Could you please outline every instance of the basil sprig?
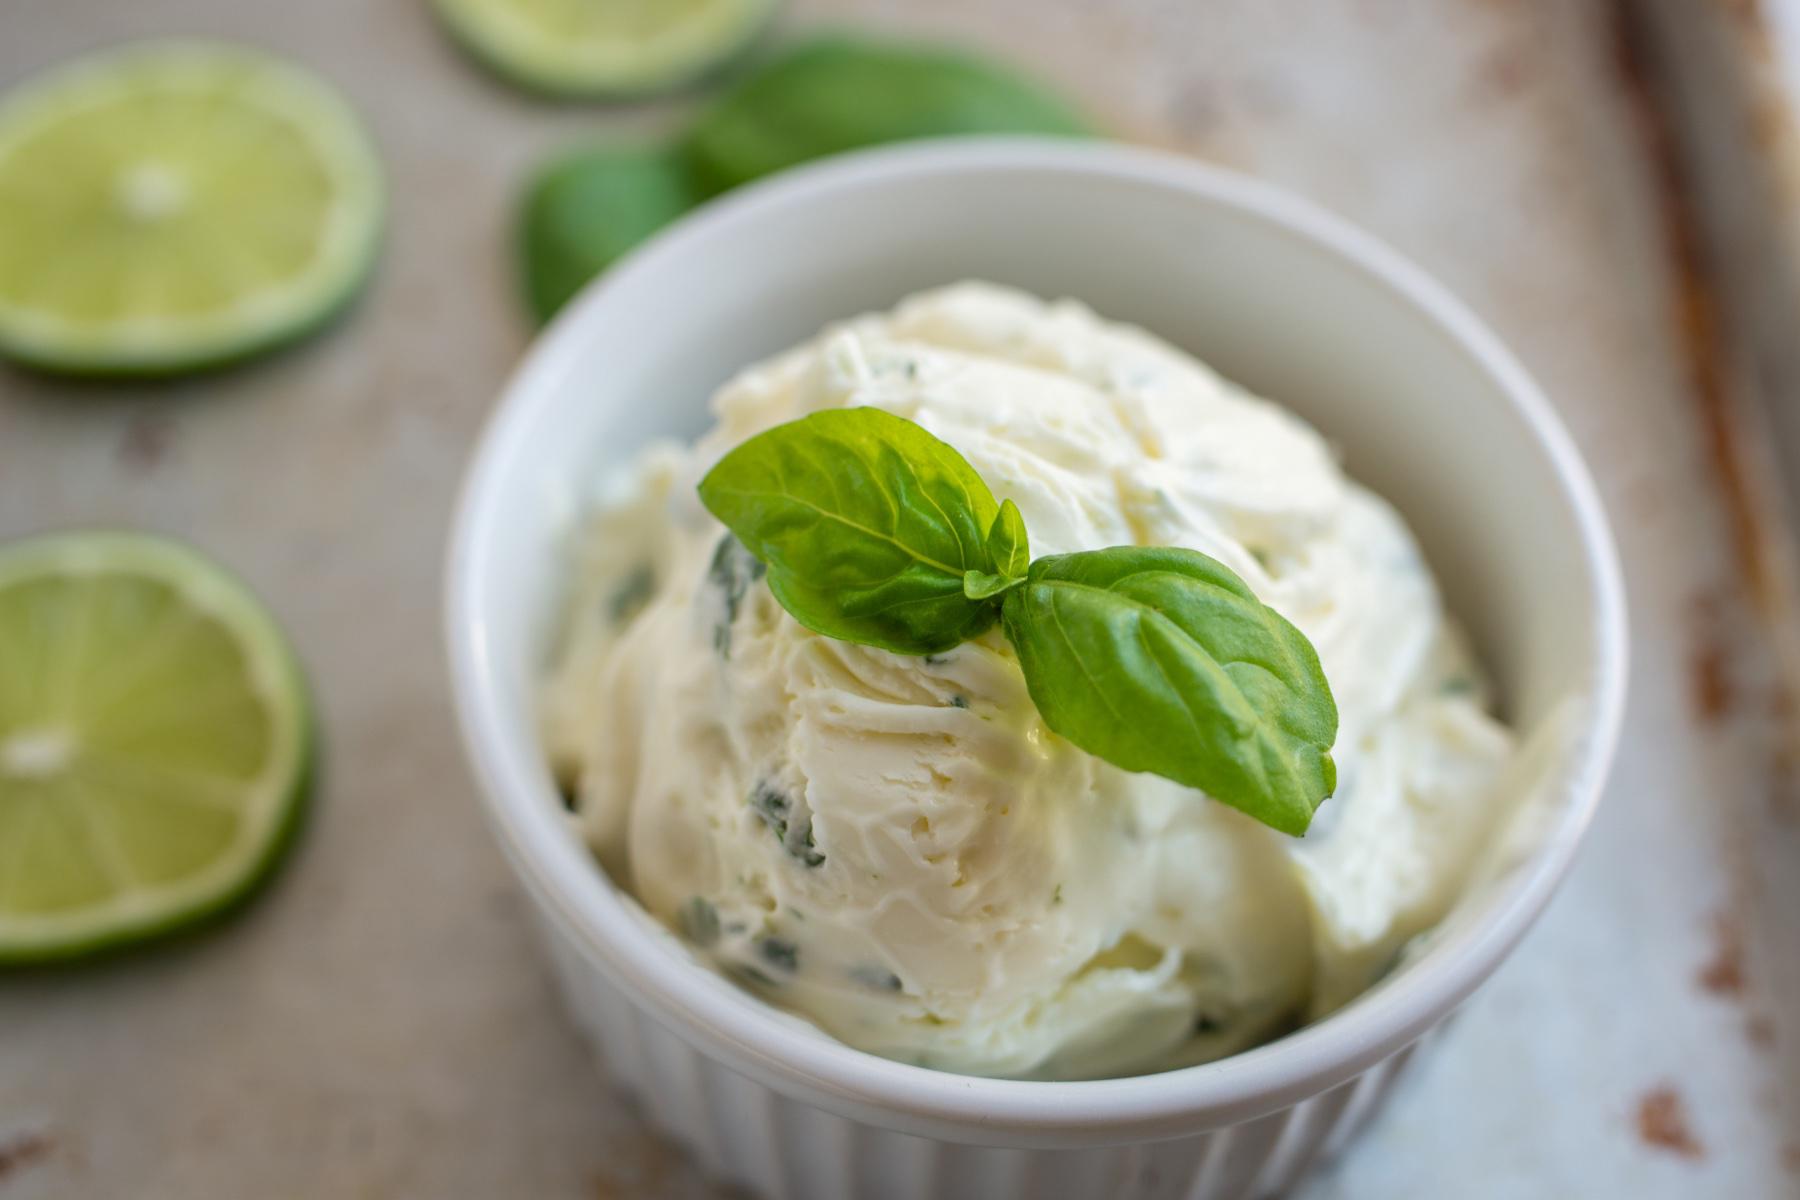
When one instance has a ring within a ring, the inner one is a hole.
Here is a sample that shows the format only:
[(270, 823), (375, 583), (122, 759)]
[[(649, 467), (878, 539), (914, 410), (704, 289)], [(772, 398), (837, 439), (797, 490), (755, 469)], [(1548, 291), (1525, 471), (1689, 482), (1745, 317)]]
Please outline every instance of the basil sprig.
[(1317, 805), (1335, 789), (1335, 766), (1328, 752), (1336, 736), (1337, 712), (1315, 650), (1301, 632), (1255, 597), (1243, 581), (1218, 561), (1190, 549), (1123, 546), (1098, 551), (1045, 557), (1031, 564), (1027, 581), (1004, 602), (1004, 628), (1017, 653), (1032, 697), (1047, 725), (1078, 746), (1126, 769), (1151, 772), (1203, 790), (1290, 835), (1305, 833)]
[(871, 407), (819, 412), (758, 434), (726, 454), (699, 484), (701, 500), (765, 566), (772, 594), (801, 624), (825, 635), (909, 655), (941, 653), (1001, 622), (1045, 725), (1080, 748), (1128, 770), (1151, 772), (1198, 789), (1285, 833), (1300, 835), (1335, 786), (1336, 708), (1314, 647), (1299, 630), (1261, 602), (1232, 571), (1204, 554), (1188, 549), (1124, 546), (1030, 560), (1023, 517), (1010, 499), (1001, 505), (962, 455), (912, 422)]
[[(994, 550), (1014, 530), (1022, 542), (1023, 528), (1014, 507), (1010, 524), (1001, 521), (1000, 507), (981, 478), (959, 453), (912, 422), (879, 410), (861, 408), (822, 411), (755, 436), (724, 456), (699, 485), (702, 501), (768, 569), (768, 583), (778, 601), (804, 626), (832, 637), (916, 656), (944, 651), (984, 632), (999, 616), (996, 605), (966, 595), (967, 579), (998, 574)], [(1021, 553), (1009, 556), (1009, 564), (1023, 564)]]

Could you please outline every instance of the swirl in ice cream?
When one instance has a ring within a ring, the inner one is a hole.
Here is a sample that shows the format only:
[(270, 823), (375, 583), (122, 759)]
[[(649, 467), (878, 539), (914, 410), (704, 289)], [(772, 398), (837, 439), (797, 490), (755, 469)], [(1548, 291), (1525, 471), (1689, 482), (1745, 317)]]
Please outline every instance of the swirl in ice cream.
[[(1060, 1078), (1128, 1074), (1219, 1058), (1342, 1005), (1381, 976), (1408, 941), (1444, 916), (1499, 814), (1496, 786), (1514, 740), (1486, 711), (1483, 686), (1407, 529), (1387, 503), (1346, 478), (1316, 430), (1145, 333), (993, 285), (965, 284), (911, 298), (891, 314), (858, 318), (731, 381), (715, 399), (716, 426), (692, 448), (656, 447), (607, 496), (584, 539), (568, 631), (546, 694), (547, 740), (584, 834), (610, 872), (705, 959), (849, 1044), (895, 1059), (975, 1074)], [(999, 629), (936, 657), (903, 656), (810, 633), (775, 603), (757, 562), (700, 507), (693, 484), (723, 454), (755, 433), (822, 408), (871, 405), (913, 420), (960, 451), (995, 491), (1020, 507), (1038, 555), (1130, 544), (1189, 546), (1225, 563), (1316, 645), (1339, 708), (1339, 788), (1303, 839), (1289, 838), (1200, 793), (1154, 775), (1129, 773), (1082, 752), (1044, 727)]]

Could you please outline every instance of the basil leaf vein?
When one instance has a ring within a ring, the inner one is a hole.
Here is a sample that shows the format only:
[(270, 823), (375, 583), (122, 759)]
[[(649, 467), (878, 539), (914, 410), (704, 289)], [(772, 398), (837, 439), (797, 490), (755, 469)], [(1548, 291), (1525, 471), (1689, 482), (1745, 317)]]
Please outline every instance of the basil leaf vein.
[(777, 600), (804, 626), (836, 638), (914, 655), (945, 651), (992, 626), (997, 607), (965, 595), (967, 573), (993, 570), (986, 539), (1001, 510), (979, 475), (954, 449), (911, 422), (872, 407), (821, 411), (758, 434), (726, 454), (700, 483), (701, 500), (768, 568), (768, 583)]
[(965, 595), (972, 600), (990, 600), (1024, 583), (1029, 563), (1028, 541), (1022, 515), (1012, 500), (1008, 499), (1003, 502), (986, 539), (985, 546), (994, 569), (990, 571), (969, 570), (965, 573), (963, 588)]
[(1258, 599), (1234, 573), (1202, 553), (1179, 548), (1118, 547), (1045, 558), (1032, 562), (1025, 585), (1007, 594), (1003, 611), (1006, 633), (1018, 654), (1029, 692), (1049, 728), (1083, 749), (1129, 770), (1153, 772), (1205, 792), (1286, 833), (1304, 833), (1316, 808), (1335, 788), (1335, 766), (1329, 754), (1337, 729), (1337, 711), (1315, 651), (1303, 634)]

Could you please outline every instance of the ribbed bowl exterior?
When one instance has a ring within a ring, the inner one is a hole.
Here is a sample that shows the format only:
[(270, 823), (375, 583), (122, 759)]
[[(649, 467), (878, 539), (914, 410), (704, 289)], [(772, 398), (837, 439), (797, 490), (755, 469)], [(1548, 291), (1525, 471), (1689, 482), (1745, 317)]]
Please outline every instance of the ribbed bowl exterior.
[(1062, 1150), (980, 1145), (976, 1128), (964, 1144), (923, 1138), (851, 1119), (787, 1097), (704, 1055), (637, 1006), (549, 920), (540, 922), (567, 1005), (612, 1082), (636, 1101), (645, 1119), (691, 1155), (708, 1176), (769, 1200), (1255, 1200), (1280, 1194), (1340, 1149), (1371, 1117), (1421, 1043), (1416, 1042), (1346, 1083), (1262, 1118), (1170, 1140)]
[[(1283, 1191), (1362, 1126), (1417, 1046), (1509, 953), (1567, 870), (1600, 795), (1625, 705), (1627, 626), (1618, 562), (1593, 483), (1545, 396), (1477, 318), (1403, 259), (1332, 217), (1265, 185), (1170, 155), (1062, 139), (917, 142), (799, 168), (711, 203), (613, 269), (560, 314), (508, 387), (467, 478), (453, 534), (444, 613), (458, 714), (497, 836), (544, 919), (569, 1006), (621, 1085), (712, 1174), (771, 1200), (1010, 1200), (1261, 1197)], [(1510, 863), (1392, 980), (1323, 1022), (1218, 1071), (1177, 1072), (1085, 1088), (994, 1083), (897, 1067), (836, 1046), (686, 963), (607, 882), (569, 826), (545, 764), (534, 700), (573, 525), (597, 476), (652, 439), (689, 435), (703, 418), (700, 399), (728, 374), (849, 313), (886, 308), (907, 291), (971, 276), (1089, 301), (1160, 332), (1324, 429), (1362, 479), (1406, 513), (1522, 727), (1549, 729), (1532, 824), (1504, 849)]]

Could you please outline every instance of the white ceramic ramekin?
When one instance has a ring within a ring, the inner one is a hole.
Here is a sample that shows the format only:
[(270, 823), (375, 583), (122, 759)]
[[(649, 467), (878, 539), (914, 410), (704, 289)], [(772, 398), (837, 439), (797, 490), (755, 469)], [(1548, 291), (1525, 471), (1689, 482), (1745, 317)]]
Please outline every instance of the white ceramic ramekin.
[[(1596, 803), (1615, 738), (1625, 685), (1624, 612), (1614, 552), (1591, 482), (1556, 416), (1516, 362), (1466, 309), (1391, 251), (1319, 210), (1258, 183), (1174, 157), (1120, 147), (1020, 141), (923, 144), (834, 160), (737, 193), (667, 232), (587, 290), (544, 334), (510, 384), (477, 451), (455, 523), (448, 575), (448, 635), (458, 713), (494, 828), (541, 918), (574, 1017), (653, 1121), (717, 1175), (772, 1197), (968, 1199), (1259, 1196), (1281, 1190), (1356, 1129), (1419, 1041), (1495, 968), (1539, 912), (1567, 867)], [(699, 432), (708, 395), (736, 369), (807, 337), (832, 320), (889, 305), (911, 291), (972, 276), (1083, 300), (1106, 316), (1144, 325), (1310, 419), (1342, 447), (1349, 470), (1402, 509), (1502, 690), (1510, 719), (1529, 728), (1566, 697), (1579, 697), (1583, 717), (1547, 766), (1549, 807), (1530, 852), (1471, 895), (1415, 960), (1334, 1016), (1271, 1044), (1214, 1064), (1136, 1078), (1074, 1083), (999, 1081), (946, 1074), (879, 1059), (840, 1044), (699, 967), (608, 882), (568, 827), (538, 744), (533, 700), (567, 565), (564, 551), (596, 478), (653, 436)]]

